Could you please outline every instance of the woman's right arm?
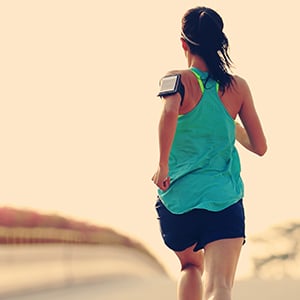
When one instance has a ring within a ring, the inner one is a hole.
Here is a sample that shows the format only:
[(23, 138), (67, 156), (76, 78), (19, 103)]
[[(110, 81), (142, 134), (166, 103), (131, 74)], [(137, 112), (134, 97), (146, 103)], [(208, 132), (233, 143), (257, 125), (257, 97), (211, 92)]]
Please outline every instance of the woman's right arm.
[(159, 150), (160, 148), (159, 157), (159, 162), (157, 170), (152, 178), (153, 182), (162, 190), (168, 189), (170, 184), (170, 179), (168, 174), (169, 170), (168, 162), (171, 149), (176, 130), (178, 116), (180, 105), (181, 98), (179, 94), (177, 94), (166, 97), (163, 98), (164, 104), (159, 124)]
[(238, 89), (242, 98), (242, 104), (239, 113), (240, 120), (242, 121), (243, 126), (236, 122), (236, 138), (238, 142), (250, 151), (260, 156), (264, 155), (267, 150), (267, 145), (265, 136), (257, 113), (254, 104), (252, 96), (248, 85), (245, 80), (241, 78), (237, 78)]

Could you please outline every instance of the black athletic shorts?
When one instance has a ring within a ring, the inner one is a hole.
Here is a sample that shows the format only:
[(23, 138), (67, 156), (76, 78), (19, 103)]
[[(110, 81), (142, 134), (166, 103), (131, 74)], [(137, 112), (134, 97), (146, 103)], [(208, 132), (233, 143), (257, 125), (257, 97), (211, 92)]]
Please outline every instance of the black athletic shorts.
[(242, 199), (223, 210), (215, 212), (202, 209), (194, 209), (188, 212), (181, 214), (174, 214), (169, 211), (158, 197), (155, 207), (158, 215), (162, 237), (166, 245), (171, 249), (175, 251), (182, 251), (195, 244), (194, 250), (195, 252), (205, 247), (209, 243), (221, 239), (245, 237), (245, 217)]

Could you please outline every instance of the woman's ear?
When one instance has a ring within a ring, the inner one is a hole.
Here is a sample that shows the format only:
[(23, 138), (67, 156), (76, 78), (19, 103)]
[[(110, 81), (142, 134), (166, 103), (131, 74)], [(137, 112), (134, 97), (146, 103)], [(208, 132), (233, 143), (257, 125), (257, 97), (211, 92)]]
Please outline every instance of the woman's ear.
[(182, 47), (184, 51), (188, 51), (189, 49), (189, 47), (185, 40), (182, 38), (181, 37), (181, 41)]

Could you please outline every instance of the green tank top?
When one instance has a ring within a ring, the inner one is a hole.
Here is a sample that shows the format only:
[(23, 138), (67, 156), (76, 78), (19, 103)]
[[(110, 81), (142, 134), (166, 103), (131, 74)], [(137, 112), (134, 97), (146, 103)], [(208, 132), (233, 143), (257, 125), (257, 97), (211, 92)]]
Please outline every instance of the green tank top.
[(195, 68), (189, 69), (194, 73), (198, 80), (202, 93), (201, 101), (196, 105), (194, 109), (186, 114), (178, 116), (177, 127), (169, 158), (169, 174), (171, 181), (170, 187), (166, 191), (158, 190), (159, 196), (169, 211), (176, 214), (180, 214), (196, 208), (206, 209), (210, 211), (220, 211), (240, 200), (244, 194), (244, 188), (242, 180), (240, 176), (240, 161), (238, 153), (235, 147), (235, 126), (234, 121), (227, 111), (218, 95), (218, 83), (209, 77), (208, 72), (203, 72)]

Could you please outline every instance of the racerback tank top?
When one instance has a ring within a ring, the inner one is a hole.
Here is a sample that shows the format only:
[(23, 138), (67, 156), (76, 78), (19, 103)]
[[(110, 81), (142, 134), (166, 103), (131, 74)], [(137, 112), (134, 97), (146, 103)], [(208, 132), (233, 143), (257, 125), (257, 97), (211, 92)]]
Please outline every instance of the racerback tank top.
[(208, 73), (195, 68), (189, 69), (194, 73), (198, 80), (202, 92), (202, 96), (200, 100), (193, 110), (183, 115), (178, 115), (177, 127), (169, 159), (169, 174), (171, 181), (170, 187), (166, 191), (158, 190), (159, 196), (169, 211), (176, 214), (180, 214), (191, 210), (195, 208), (200, 208), (212, 211), (220, 211), (240, 200), (244, 194), (244, 188), (242, 180), (240, 176), (240, 161), (238, 153), (235, 147), (235, 126), (234, 121), (225, 108), (218, 94), (218, 83), (210, 77)]

